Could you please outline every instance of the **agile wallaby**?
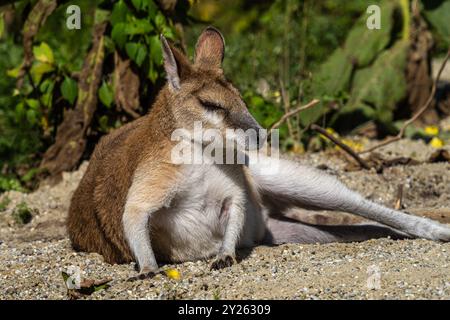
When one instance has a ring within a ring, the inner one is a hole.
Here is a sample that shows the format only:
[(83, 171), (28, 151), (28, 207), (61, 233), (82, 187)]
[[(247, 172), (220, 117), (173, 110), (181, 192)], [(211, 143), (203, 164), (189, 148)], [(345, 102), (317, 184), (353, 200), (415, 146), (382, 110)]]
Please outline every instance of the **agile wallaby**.
[[(173, 164), (170, 157), (175, 142), (171, 140), (171, 133), (178, 128), (192, 128), (195, 122), (201, 122), (204, 128), (214, 128), (222, 131), (228, 128), (261, 129), (250, 114), (238, 91), (225, 78), (221, 67), (225, 47), (223, 36), (216, 29), (209, 27), (200, 35), (196, 47), (194, 64), (190, 62), (182, 53), (161, 37), (167, 84), (160, 92), (149, 114), (124, 126), (101, 139), (94, 152), (87, 170), (72, 199), (68, 219), (68, 230), (73, 247), (78, 250), (101, 253), (110, 264), (137, 261), (141, 274), (151, 274), (158, 269), (157, 261), (177, 262), (217, 256), (211, 267), (220, 268), (231, 265), (234, 261), (236, 248), (288, 242), (313, 242), (358, 241), (389, 234), (407, 237), (416, 237), (444, 241), (450, 241), (450, 228), (431, 220), (399, 212), (366, 200), (360, 195), (348, 189), (336, 179), (310, 168), (288, 160), (264, 157), (261, 165), (223, 164)], [(280, 214), (291, 207), (316, 208), (345, 211), (373, 220), (389, 227), (370, 225), (331, 227), (312, 226), (283, 218)], [(267, 165), (277, 164), (278, 172), (274, 175), (266, 172)]]

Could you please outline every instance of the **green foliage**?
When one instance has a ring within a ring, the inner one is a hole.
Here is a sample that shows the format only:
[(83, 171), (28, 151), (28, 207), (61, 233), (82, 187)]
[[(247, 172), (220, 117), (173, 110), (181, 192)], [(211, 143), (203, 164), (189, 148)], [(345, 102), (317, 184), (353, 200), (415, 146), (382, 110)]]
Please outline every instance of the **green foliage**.
[[(31, 8), (35, 5), (36, 1), (23, 0), (14, 2), (13, 6), (16, 25), (5, 27), (2, 11), (0, 9), (0, 38), (6, 38), (0, 44), (0, 168), (0, 191), (12, 189), (21, 189), (32, 184), (40, 158), (47, 147), (53, 143), (58, 125), (62, 122), (65, 111), (75, 106), (82, 91), (78, 84), (78, 78), (92, 44), (94, 25), (103, 22), (107, 24), (104, 40), (106, 50), (101, 85), (97, 91), (98, 101), (107, 108), (97, 108), (90, 131), (93, 136), (106, 133), (126, 121), (128, 116), (115, 105), (113, 81), (115, 54), (132, 60), (132, 67), (138, 73), (140, 85), (144, 89), (140, 94), (140, 100), (146, 102), (138, 112), (145, 113), (156, 91), (155, 87), (159, 86), (163, 81), (162, 55), (159, 38), (160, 33), (176, 41), (178, 36), (171, 16), (165, 14), (154, 0), (113, 1), (95, 0), (85, 0), (61, 1), (39, 29), (33, 40), (32, 52), (33, 56), (29, 70), (22, 76), (24, 59), (23, 50), (23, 25)], [(81, 29), (70, 30), (66, 27), (67, 11), (68, 5), (79, 5), (81, 12)], [(179, 6), (175, 13), (179, 19), (186, 15), (186, 6)], [(15, 84), (21, 82), (20, 86)]]
[(404, 72), (406, 65), (406, 59), (408, 48), (408, 43), (403, 41), (399, 41), (391, 48), (381, 53), (374, 63), (368, 67), (357, 70), (354, 77), (352, 90), (353, 94), (347, 104), (340, 110), (339, 115), (360, 110), (369, 119), (377, 120), (382, 123), (392, 123), (393, 119), (393, 112), (398, 102), (404, 98), (406, 93), (406, 82)]
[(103, 82), (103, 83), (99, 90), (99, 98), (102, 103), (107, 107), (110, 108), (113, 102), (114, 96), (110, 85), (109, 85), (105, 82)]
[(63, 82), (62, 82), (60, 90), (63, 97), (65, 99), (72, 105), (74, 104), (76, 98), (78, 93), (78, 89), (77, 82), (71, 78), (67, 76), (66, 75)]
[(356, 121), (374, 120), (383, 123), (388, 126), (392, 126), (393, 114), (397, 105), (406, 95), (406, 83), (405, 72), (409, 42), (401, 39), (403, 30), (402, 17), (398, 2), (385, 1), (381, 4), (381, 29), (367, 29), (366, 24), (367, 15), (361, 16), (350, 31), (342, 48), (338, 48), (318, 69), (311, 82), (310, 91), (310, 96), (327, 97), (318, 109), (305, 111), (302, 116), (302, 124), (306, 125), (316, 121), (330, 111), (324, 106), (332, 101), (337, 104), (340, 108), (331, 118), (330, 126), (340, 121), (348, 124), (348, 119), (360, 119)]
[(32, 211), (25, 202), (21, 202), (21, 203), (17, 205), (14, 209), (12, 213), (12, 215), (17, 224), (23, 225), (28, 223), (31, 221), (33, 216)]
[[(301, 112), (300, 116), (289, 119), (294, 135), (286, 133), (286, 124), (282, 128), (282, 139), (301, 139), (307, 144), (309, 136), (303, 134), (310, 123), (316, 122), (348, 132), (359, 124), (372, 119), (388, 128), (394, 129), (394, 112), (406, 96), (406, 84), (405, 71), (407, 59), (409, 13), (402, 10), (402, 1), (379, 0), (369, 3), (379, 5), (381, 9), (381, 29), (367, 29), (367, 1), (303, 1), (279, 0), (250, 5), (243, 1), (233, 0), (223, 4), (206, 0), (207, 5), (199, 5), (194, 14), (205, 19), (210, 19), (227, 34), (227, 48), (224, 68), (228, 75), (238, 87), (245, 90), (245, 98), (252, 113), (267, 127), (273, 122), (265, 119), (275, 119), (285, 112), (286, 105), (292, 108), (316, 98), (322, 102), (313, 108)], [(450, 11), (444, 9), (448, 0), (435, 0), (439, 5), (425, 5), (427, 15), (434, 14), (435, 21), (444, 21)], [(268, 93), (262, 94), (259, 84), (262, 78), (269, 86)], [(289, 101), (280, 98), (282, 85), (286, 91), (284, 95)], [(238, 16), (223, 12), (239, 12)], [(199, 33), (196, 29), (192, 37)]]
[(438, 45), (442, 48), (442, 50), (444, 53), (450, 44), (450, 0), (422, 0), (421, 2), (423, 9), (425, 17), (429, 23), (434, 29), (439, 37)]
[(0, 204), (0, 212), (2, 212), (6, 210), (11, 201), (9, 197), (5, 196), (1, 199)]
[[(280, 83), (286, 88), (290, 107), (308, 102), (312, 98), (319, 98), (323, 103), (310, 110), (304, 111), (298, 119), (292, 119), (293, 127), (305, 127), (312, 122), (316, 121), (329, 111), (326, 107), (330, 102), (342, 101), (347, 97), (353, 70), (347, 51), (339, 47), (345, 40), (350, 31), (354, 34), (349, 39), (348, 48), (353, 51), (361, 64), (368, 65), (387, 44), (390, 28), (385, 28), (378, 33), (365, 34), (366, 24), (360, 22), (366, 17), (367, 0), (348, 1), (278, 0), (271, 2), (260, 2), (250, 6), (246, 1), (233, 0), (225, 2), (207, 1), (199, 3), (193, 14), (205, 19), (209, 19), (226, 34), (227, 45), (224, 69), (230, 79), (242, 90), (246, 92), (247, 102), (252, 113), (258, 118), (257, 108), (250, 96), (261, 97), (261, 92), (257, 86), (262, 78), (269, 84), (269, 92), (264, 99), (271, 105), (263, 113), (270, 119), (278, 118), (284, 112), (283, 101), (280, 97), (281, 90)], [(191, 28), (189, 35), (192, 43), (202, 26)], [(357, 43), (360, 36), (367, 38), (377, 37), (370, 40), (369, 47), (365, 49), (366, 43)], [(287, 137), (285, 124), (281, 129), (283, 138)], [(214, 13), (203, 12), (202, 3), (205, 11), (209, 10)], [(272, 122), (267, 120), (265, 126)], [(373, 1), (373, 5), (381, 2)]]
[[(310, 136), (304, 132), (310, 123), (316, 122), (345, 131), (366, 121), (373, 120), (395, 130), (398, 123), (393, 114), (405, 97), (406, 83), (404, 75), (409, 15), (399, 8), (409, 1), (374, 0), (369, 3), (381, 5), (381, 30), (369, 30), (366, 26), (368, 4), (366, 0), (342, 1), (287, 0), (259, 1), (229, 0), (225, 1), (207, 0), (198, 1), (178, 0), (174, 11), (162, 10), (158, 0), (84, 0), (60, 1), (32, 40), (32, 59), (29, 70), (24, 74), (23, 28), (30, 11), (37, 1), (23, 0), (13, 2), (14, 22), (8, 24), (3, 6), (0, 12), (0, 191), (13, 189), (21, 190), (32, 185), (39, 171), (35, 170), (45, 150), (54, 143), (57, 129), (68, 110), (76, 108), (86, 94), (79, 82), (83, 66), (90, 63), (86, 58), (93, 43), (94, 25), (104, 22), (106, 27), (103, 37), (105, 48), (100, 85), (91, 96), (98, 97), (98, 104), (90, 129), (86, 158), (99, 137), (133, 118), (122, 106), (116, 105), (118, 93), (116, 66), (118, 58), (131, 61), (130, 69), (137, 75), (140, 107), (132, 111), (144, 115), (164, 80), (160, 34), (178, 43), (188, 44), (188, 55), (193, 56), (193, 44), (205, 25), (196, 19), (203, 20), (218, 27), (226, 37), (226, 58), (223, 65), (226, 74), (241, 91), (250, 111), (266, 129), (277, 121), (284, 112), (316, 98), (321, 100), (320, 104), (289, 119), (287, 123), (279, 128), (283, 145), (310, 144)], [(450, 42), (450, 0), (421, 0), (423, 15), (433, 30), (438, 44), (438, 52), (444, 52)], [(79, 5), (82, 13), (80, 30), (69, 30), (66, 26), (67, 10), (68, 5)], [(182, 24), (185, 38), (180, 31), (177, 24)], [(189, 4), (195, 3), (188, 14)]]

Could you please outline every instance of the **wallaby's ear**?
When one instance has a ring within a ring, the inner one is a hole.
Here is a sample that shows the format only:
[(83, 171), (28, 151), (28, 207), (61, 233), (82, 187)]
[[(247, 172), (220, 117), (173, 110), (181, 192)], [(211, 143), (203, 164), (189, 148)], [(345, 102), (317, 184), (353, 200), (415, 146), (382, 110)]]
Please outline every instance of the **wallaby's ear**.
[(222, 35), (216, 28), (212, 27), (207, 27), (202, 33), (199, 38), (197, 42), (195, 53), (195, 65), (205, 69), (220, 69), (224, 57), (225, 45), (224, 37)]
[(189, 73), (191, 69), (190, 63), (188, 59), (176, 48), (170, 45), (166, 39), (163, 35), (160, 35), (163, 53), (164, 67), (169, 85), (170, 88), (175, 91), (180, 89), (181, 85), (181, 81), (186, 78)]

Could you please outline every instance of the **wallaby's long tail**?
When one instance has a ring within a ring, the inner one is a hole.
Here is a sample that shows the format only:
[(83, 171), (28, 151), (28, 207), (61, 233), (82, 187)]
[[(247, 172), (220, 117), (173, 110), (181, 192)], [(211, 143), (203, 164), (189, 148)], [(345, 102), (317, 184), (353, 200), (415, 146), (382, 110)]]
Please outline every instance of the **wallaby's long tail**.
[(394, 239), (401, 239), (408, 238), (408, 236), (388, 227), (366, 224), (334, 226), (323, 226), (311, 225), (284, 218), (269, 218), (267, 222), (267, 228), (264, 240), (264, 244), (301, 243), (319, 243), (342, 242), (356, 242), (379, 238), (390, 237)]
[(249, 169), (255, 183), (263, 196), (271, 202), (281, 202), (293, 206), (307, 206), (329, 210), (338, 210), (352, 213), (394, 228), (411, 236), (442, 241), (450, 241), (450, 227), (428, 219), (411, 215), (379, 205), (364, 198), (359, 194), (349, 189), (335, 178), (309, 167), (304, 166), (292, 161), (267, 157), (262, 159), (256, 164), (250, 164)]

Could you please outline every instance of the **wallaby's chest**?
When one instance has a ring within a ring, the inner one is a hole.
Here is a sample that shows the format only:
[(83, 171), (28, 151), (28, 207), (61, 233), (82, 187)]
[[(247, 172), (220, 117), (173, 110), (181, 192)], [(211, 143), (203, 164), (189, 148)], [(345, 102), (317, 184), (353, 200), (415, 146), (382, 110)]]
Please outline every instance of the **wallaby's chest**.
[(174, 197), (169, 206), (159, 211), (150, 222), (152, 229), (152, 243), (156, 254), (165, 259), (178, 261), (196, 259), (200, 257), (208, 257), (217, 253), (222, 243), (228, 217), (224, 209), (227, 202), (237, 198), (243, 199), (245, 208), (249, 210), (254, 210), (254, 206), (248, 194), (245, 178), (241, 167), (228, 165), (189, 165), (182, 170), (183, 177)]

